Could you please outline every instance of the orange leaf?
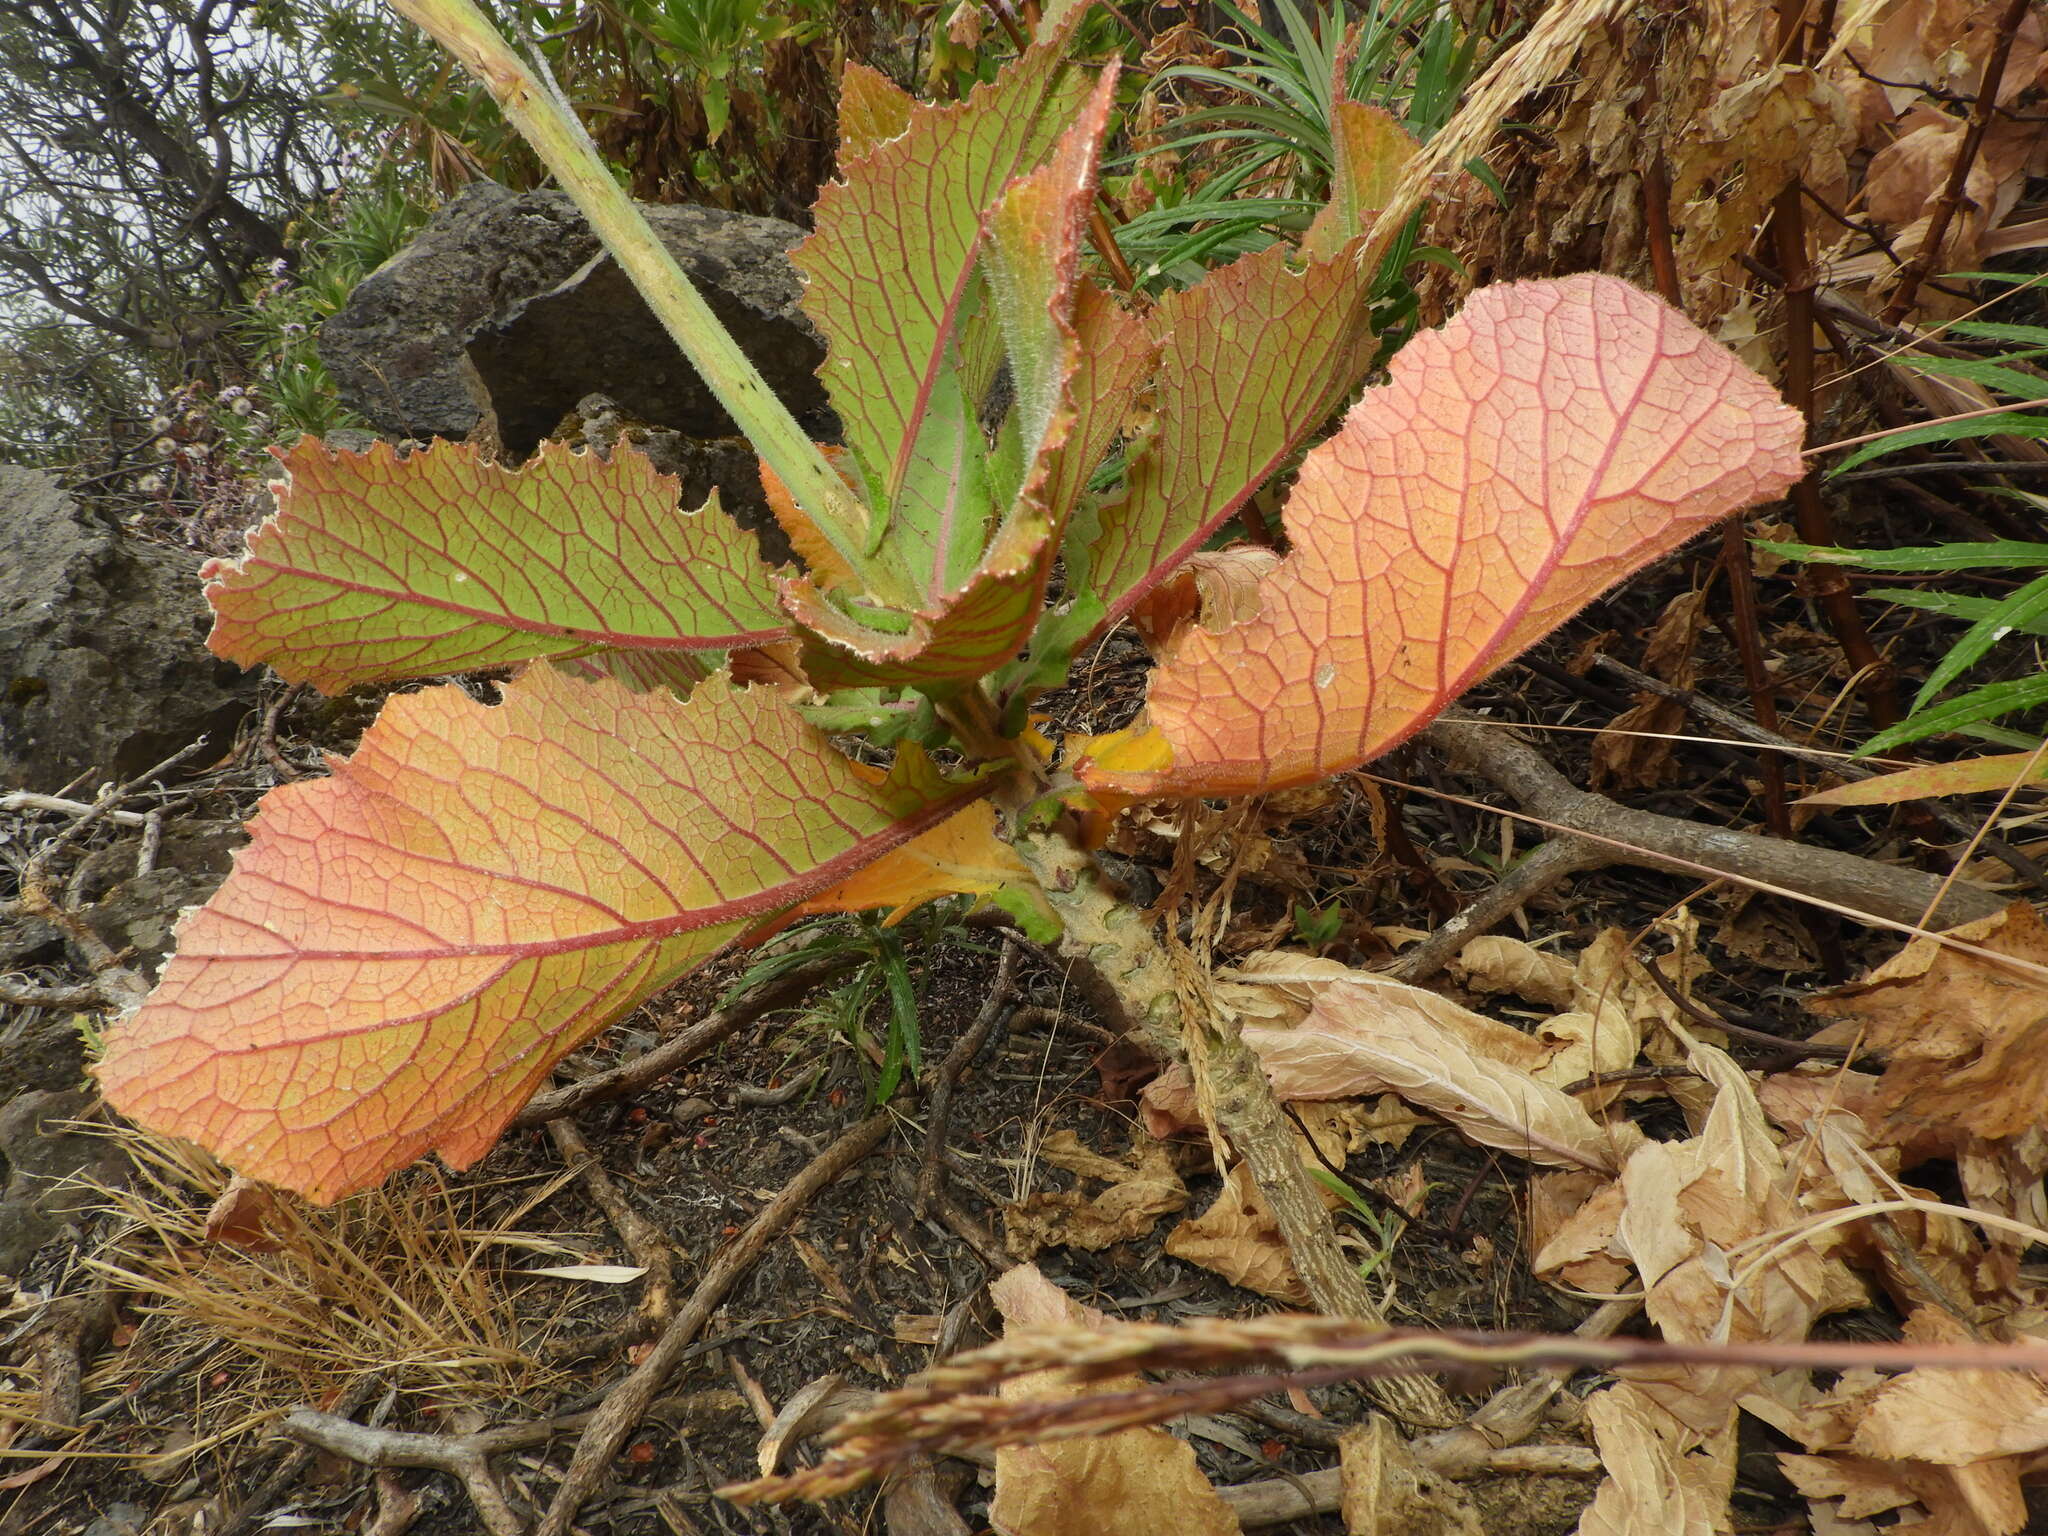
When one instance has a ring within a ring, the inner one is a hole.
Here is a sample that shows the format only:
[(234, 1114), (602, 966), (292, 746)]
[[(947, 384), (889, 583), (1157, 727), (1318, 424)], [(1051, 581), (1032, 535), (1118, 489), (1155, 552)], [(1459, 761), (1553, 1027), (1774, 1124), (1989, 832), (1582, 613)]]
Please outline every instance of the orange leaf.
[[(765, 502), (815, 584), (825, 590), (860, 586), (856, 574), (807, 512), (798, 506), (784, 483), (764, 458), (758, 464)], [(828, 444), (818, 445), (825, 458), (858, 495), (858, 486), (851, 470), (850, 456), (844, 447)]]
[(357, 751), (325, 778), (286, 785), (266, 797), (231, 875), (209, 903), (181, 925), (178, 951), (143, 1008), (110, 1031), (98, 1076), (109, 1103), (157, 1131), (197, 1141), (245, 1174), (328, 1202), (373, 1183), (432, 1149), (460, 1167), (482, 1155), (563, 1056), (696, 963), (952, 815), (983, 791), (941, 779), (920, 754), (906, 753), (881, 783), (863, 774), (775, 693), (707, 679), (684, 703), (535, 667), (492, 709), (449, 687), (393, 697)]
[(1285, 512), (1293, 552), (1261, 585), (1259, 615), (1217, 635), (1196, 629), (1151, 684), (1148, 717), (1174, 754), (1163, 771), (1124, 765), (1132, 732), (1098, 745), (1079, 771), (1090, 786), (1180, 796), (1257, 792), (1315, 781), (1398, 746), (1466, 688), (1550, 631), (1614, 583), (1730, 511), (1780, 492), (1801, 474), (1799, 418), (1727, 351), (1654, 298), (1612, 277), (1586, 276), (1485, 289), (1443, 330), (1418, 337), (1396, 357), (1388, 383), (1363, 396), (1337, 435), (1310, 453)]

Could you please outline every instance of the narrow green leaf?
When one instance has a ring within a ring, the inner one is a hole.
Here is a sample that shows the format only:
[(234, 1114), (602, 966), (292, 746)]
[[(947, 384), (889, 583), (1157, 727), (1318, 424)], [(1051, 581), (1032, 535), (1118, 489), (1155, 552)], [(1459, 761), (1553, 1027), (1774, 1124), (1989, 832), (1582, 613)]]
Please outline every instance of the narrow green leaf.
[(2007, 714), (2048, 703), (2048, 672), (2021, 679), (1987, 685), (1916, 713), (1876, 735), (1853, 755), (1859, 757), (1880, 754), (1906, 744), (1946, 732), (1957, 732)]
[[(1957, 593), (1909, 588), (1871, 588), (1863, 596), (1967, 622), (1974, 622), (1994, 612), (1999, 606), (1999, 600)], [(2013, 629), (2024, 633), (2048, 635), (2048, 616), (2014, 624)]]
[(1952, 334), (1990, 340), (2011, 342), (2032, 346), (2048, 346), (2048, 327), (2000, 322), (1956, 321), (1945, 328)]
[(1963, 380), (2022, 399), (2039, 398), (2048, 393), (2048, 378), (2023, 372), (1989, 360), (1900, 354), (1889, 359), (1892, 363), (1922, 374)]
[(2048, 565), (2048, 544), (2017, 541), (1992, 541), (1909, 547), (1889, 550), (1863, 550), (1777, 541), (1755, 540), (1756, 547), (1795, 561), (1853, 566), (1873, 570), (1913, 572)]
[(1993, 611), (1973, 624), (1930, 674), (1914, 701), (1914, 711), (1920, 710), (1966, 670), (1982, 658), (1992, 645), (2014, 630), (2048, 617), (2048, 574), (2035, 579), (1995, 604)]
[(1930, 423), (1893, 434), (1861, 446), (1828, 471), (1830, 477), (1841, 474), (1873, 459), (1915, 446), (1946, 443), (2003, 435), (2034, 439), (2048, 438), (2048, 417), (2010, 413), (1964, 420)]

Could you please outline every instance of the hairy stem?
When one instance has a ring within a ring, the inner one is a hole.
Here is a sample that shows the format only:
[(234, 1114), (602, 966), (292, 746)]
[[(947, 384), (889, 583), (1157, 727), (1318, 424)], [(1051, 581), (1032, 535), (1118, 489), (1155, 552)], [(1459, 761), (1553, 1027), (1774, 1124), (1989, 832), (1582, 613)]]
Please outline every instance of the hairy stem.
[(389, 0), (393, 8), (426, 31), (480, 81), (591, 223), (592, 227), (738, 427), (878, 599), (901, 602), (908, 598), (865, 554), (869, 518), (815, 444), (767, 384), (611, 174), (555, 87), (522, 61), (471, 0)]
[[(1354, 1264), (1343, 1253), (1329, 1212), (1303, 1166), (1294, 1134), (1254, 1053), (1243, 1041), (1235, 1024), (1212, 1006), (1205, 977), (1161, 943), (1147, 915), (1114, 894), (1093, 858), (1057, 829), (1021, 833), (1014, 842), (1064, 923), (1062, 951), (1098, 978), (1111, 1003), (1109, 1023), (1125, 1027), (1164, 1060), (1189, 1064), (1217, 1131), (1248, 1167), (1274, 1218), (1302, 1280), (1319, 1310), (1384, 1325), (1384, 1316)], [(1414, 1426), (1439, 1428), (1460, 1418), (1435, 1378), (1402, 1374), (1378, 1380), (1369, 1388), (1383, 1408)]]

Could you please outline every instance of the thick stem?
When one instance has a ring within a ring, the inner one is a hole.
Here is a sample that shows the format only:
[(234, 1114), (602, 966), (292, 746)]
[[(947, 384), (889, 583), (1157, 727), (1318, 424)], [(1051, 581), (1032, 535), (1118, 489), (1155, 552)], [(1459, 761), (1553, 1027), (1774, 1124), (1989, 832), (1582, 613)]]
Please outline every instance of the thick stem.
[(471, 0), (390, 0), (391, 6), (426, 31), (482, 83), (575, 203), (738, 427), (877, 598), (901, 603), (911, 597), (865, 554), (869, 518), (815, 444), (767, 384), (611, 174), (558, 93), (519, 58)]
[[(1014, 842), (1064, 923), (1062, 951), (1098, 979), (1100, 991), (1110, 994), (1109, 1023), (1127, 1028), (1164, 1060), (1187, 1063), (1198, 1076), (1198, 1092), (1223, 1137), (1246, 1163), (1274, 1218), (1304, 1284), (1319, 1310), (1384, 1325), (1384, 1316), (1356, 1267), (1341, 1250), (1329, 1211), (1303, 1168), (1294, 1134), (1260, 1064), (1233, 1024), (1210, 1005), (1208, 989), (1160, 942), (1147, 916), (1113, 893), (1092, 857), (1057, 830), (1021, 833)], [(1379, 1379), (1368, 1388), (1384, 1409), (1414, 1426), (1443, 1427), (1461, 1418), (1434, 1377), (1407, 1375)]]

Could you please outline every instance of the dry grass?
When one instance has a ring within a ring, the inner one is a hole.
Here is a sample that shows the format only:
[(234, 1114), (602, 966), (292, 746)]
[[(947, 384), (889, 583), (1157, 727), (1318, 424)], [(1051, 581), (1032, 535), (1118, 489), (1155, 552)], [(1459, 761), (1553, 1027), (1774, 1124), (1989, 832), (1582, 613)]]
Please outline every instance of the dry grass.
[(189, 1362), (206, 1364), (205, 1408), (195, 1430), (217, 1433), (232, 1422), (262, 1423), (295, 1403), (330, 1405), (364, 1382), (441, 1403), (536, 1399), (559, 1385), (563, 1374), (535, 1356), (542, 1339), (559, 1330), (578, 1296), (558, 1284), (528, 1282), (506, 1272), (504, 1249), (582, 1256), (562, 1241), (520, 1231), (520, 1222), (573, 1175), (563, 1173), (521, 1193), (503, 1182), (452, 1186), (440, 1170), (425, 1164), (375, 1190), (323, 1209), (276, 1191), (264, 1210), (262, 1251), (207, 1238), (208, 1212), (230, 1184), (232, 1175), (201, 1152), (126, 1128), (110, 1132), (124, 1143), (138, 1170), (128, 1190), (105, 1192), (106, 1208), (125, 1224), (89, 1263), (144, 1320), (135, 1337), (148, 1359), (138, 1363), (132, 1346), (117, 1368), (130, 1381)]

